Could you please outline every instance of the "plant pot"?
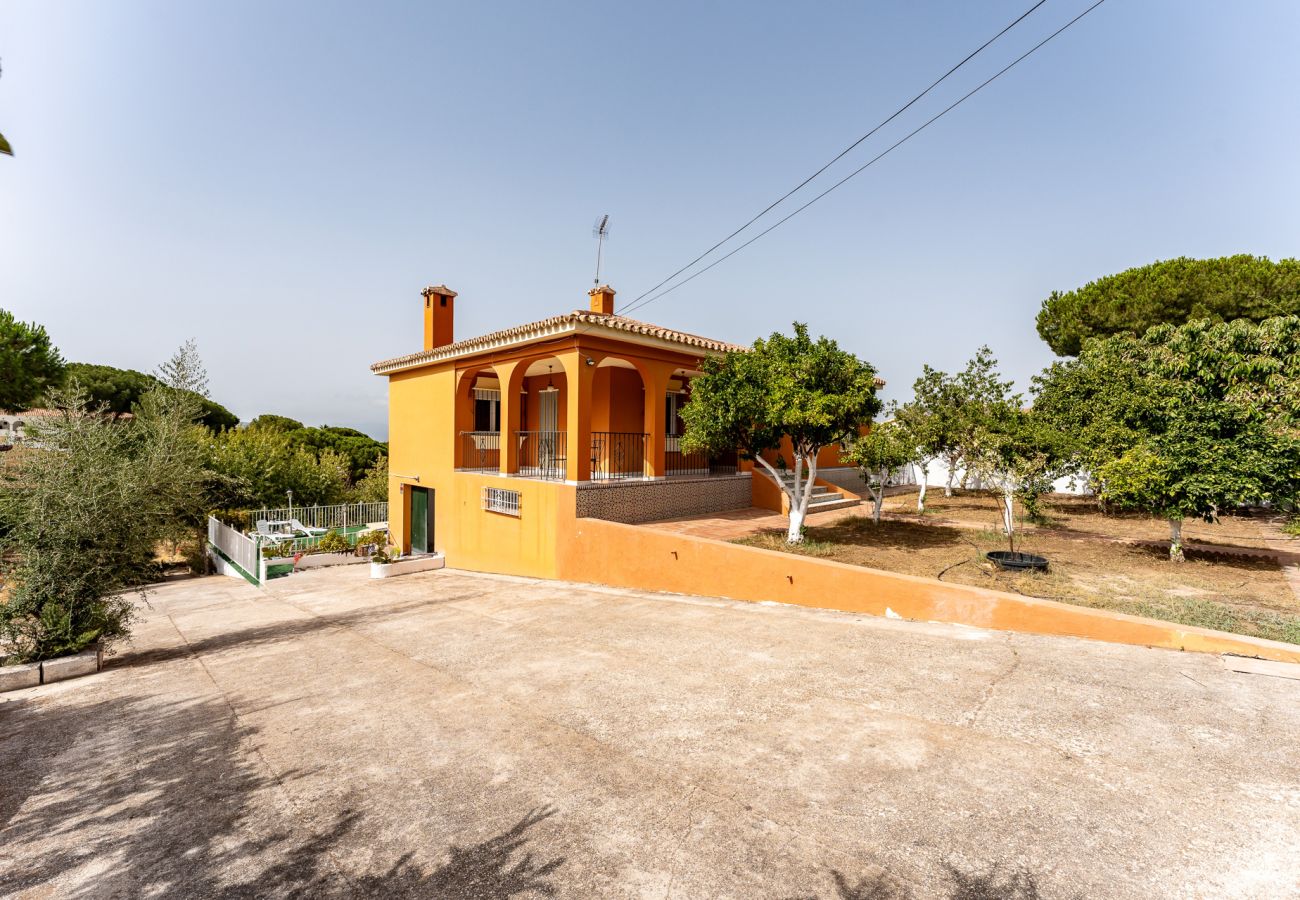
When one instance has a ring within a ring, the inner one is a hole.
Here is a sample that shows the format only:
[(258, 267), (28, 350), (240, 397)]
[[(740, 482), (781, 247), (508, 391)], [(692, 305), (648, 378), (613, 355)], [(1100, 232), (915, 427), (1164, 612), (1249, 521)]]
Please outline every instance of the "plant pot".
[(1038, 555), (1014, 551), (992, 551), (985, 554), (986, 558), (993, 562), (999, 567), (1005, 570), (1018, 571), (1033, 571), (1046, 572), (1048, 568), (1048, 559)]

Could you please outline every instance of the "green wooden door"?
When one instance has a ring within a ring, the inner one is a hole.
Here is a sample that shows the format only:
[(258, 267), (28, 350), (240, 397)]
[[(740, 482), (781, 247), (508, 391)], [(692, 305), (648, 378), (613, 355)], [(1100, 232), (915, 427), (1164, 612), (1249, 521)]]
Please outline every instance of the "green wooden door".
[(424, 488), (413, 487), (411, 497), (411, 549), (413, 553), (428, 553), (432, 548), (432, 537), (430, 491)]

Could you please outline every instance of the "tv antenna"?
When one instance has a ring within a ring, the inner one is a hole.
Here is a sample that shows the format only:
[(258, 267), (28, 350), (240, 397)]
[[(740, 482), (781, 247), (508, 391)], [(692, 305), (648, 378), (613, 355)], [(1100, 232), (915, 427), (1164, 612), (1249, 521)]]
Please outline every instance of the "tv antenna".
[(593, 282), (595, 286), (599, 286), (600, 280), (600, 270), (601, 266), (603, 245), (609, 236), (609, 214), (599, 216), (593, 227), (593, 237), (597, 239), (597, 253), (595, 277)]

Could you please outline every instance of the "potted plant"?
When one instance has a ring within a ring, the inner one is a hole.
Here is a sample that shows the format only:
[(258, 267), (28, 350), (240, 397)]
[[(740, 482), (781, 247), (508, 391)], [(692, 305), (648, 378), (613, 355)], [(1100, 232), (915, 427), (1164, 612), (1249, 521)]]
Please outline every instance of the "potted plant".
[(381, 578), (388, 577), (392, 567), (400, 557), (400, 551), (395, 547), (379, 546), (370, 558), (370, 578)]

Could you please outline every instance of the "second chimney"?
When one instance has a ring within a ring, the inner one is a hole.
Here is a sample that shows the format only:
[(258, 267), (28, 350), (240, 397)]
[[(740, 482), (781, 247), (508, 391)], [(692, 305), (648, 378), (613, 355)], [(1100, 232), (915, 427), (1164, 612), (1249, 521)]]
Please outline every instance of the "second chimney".
[(453, 343), (453, 327), (454, 299), (458, 293), (441, 284), (425, 288), (422, 292), (424, 299), (424, 319), (423, 348), (429, 350)]
[(614, 300), (615, 292), (613, 288), (606, 284), (597, 287), (589, 291), (590, 305), (590, 311), (596, 313), (604, 315), (614, 315)]

